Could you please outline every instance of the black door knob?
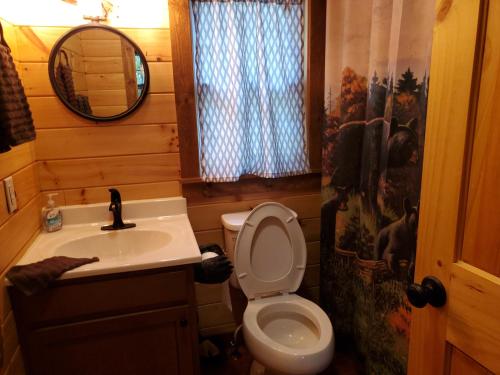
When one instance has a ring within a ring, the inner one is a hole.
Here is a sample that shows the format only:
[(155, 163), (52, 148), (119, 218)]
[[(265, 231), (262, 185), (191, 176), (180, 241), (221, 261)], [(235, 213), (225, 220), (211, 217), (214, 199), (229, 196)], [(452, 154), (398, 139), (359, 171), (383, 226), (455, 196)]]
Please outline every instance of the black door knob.
[(436, 277), (428, 276), (423, 279), (421, 284), (410, 284), (407, 289), (406, 293), (409, 301), (414, 307), (418, 308), (422, 308), (428, 304), (435, 307), (439, 307), (443, 306), (446, 302), (446, 292), (444, 287), (442, 283)]

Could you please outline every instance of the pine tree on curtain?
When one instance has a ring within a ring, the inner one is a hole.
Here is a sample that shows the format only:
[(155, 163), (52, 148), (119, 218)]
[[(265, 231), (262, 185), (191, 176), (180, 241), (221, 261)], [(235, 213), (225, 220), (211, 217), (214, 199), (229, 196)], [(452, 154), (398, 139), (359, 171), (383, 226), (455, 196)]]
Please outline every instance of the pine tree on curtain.
[(354, 350), (362, 360), (367, 374), (405, 374), (407, 361), (410, 314), (411, 310), (405, 296), (406, 285), (413, 279), (421, 170), (424, 140), (429, 65), (434, 17), (434, 2), (413, 0), (328, 0), (327, 5), (327, 22), (325, 74), (325, 121), (323, 133), (321, 252), (321, 303), (332, 318), (338, 346)]

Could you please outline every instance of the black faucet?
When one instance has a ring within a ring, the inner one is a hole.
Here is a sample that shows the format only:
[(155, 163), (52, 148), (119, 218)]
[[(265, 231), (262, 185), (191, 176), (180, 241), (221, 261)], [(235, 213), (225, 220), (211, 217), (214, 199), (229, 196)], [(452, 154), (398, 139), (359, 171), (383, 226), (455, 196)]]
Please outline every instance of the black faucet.
[(111, 202), (109, 207), (109, 211), (113, 212), (113, 224), (111, 225), (102, 226), (101, 230), (105, 231), (110, 230), (118, 230), (130, 228), (137, 226), (135, 223), (124, 223), (122, 219), (122, 210), (121, 197), (119, 192), (116, 188), (112, 188), (108, 190), (111, 194)]

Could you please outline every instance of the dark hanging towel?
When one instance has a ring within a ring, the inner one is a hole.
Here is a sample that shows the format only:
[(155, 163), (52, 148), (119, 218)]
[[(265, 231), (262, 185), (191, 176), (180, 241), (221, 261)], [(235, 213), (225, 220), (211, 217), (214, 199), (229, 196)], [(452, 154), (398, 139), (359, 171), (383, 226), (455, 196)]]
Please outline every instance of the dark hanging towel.
[[(59, 53), (59, 60), (58, 64), (56, 68), (56, 82), (60, 89), (62, 95), (66, 101), (70, 103), (73, 108), (78, 108), (78, 101), (76, 96), (75, 91), (72, 73), (72, 68), (66, 51), (61, 49)], [(64, 56), (65, 62), (62, 61)]]
[(10, 51), (9, 47), (4, 39), (2, 26), (0, 22), (0, 153), (10, 150), (10, 146), (15, 146), (35, 139), (35, 130), (33, 124), (32, 115), (26, 97), (24, 90), (15, 67)]
[(92, 115), (92, 109), (89, 101), (89, 97), (85, 95), (76, 95), (76, 99), (78, 104), (77, 106), (79, 111), (84, 113), (87, 114)]

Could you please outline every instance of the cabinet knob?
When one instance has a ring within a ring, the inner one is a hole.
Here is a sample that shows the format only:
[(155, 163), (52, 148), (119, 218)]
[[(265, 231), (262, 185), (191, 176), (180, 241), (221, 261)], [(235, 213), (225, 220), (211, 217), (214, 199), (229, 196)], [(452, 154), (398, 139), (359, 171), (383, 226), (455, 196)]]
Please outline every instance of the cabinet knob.
[(433, 276), (428, 276), (423, 279), (421, 284), (410, 284), (407, 289), (406, 294), (410, 303), (417, 308), (422, 308), (428, 304), (435, 307), (442, 307), (446, 302), (446, 292), (444, 287), (440, 280)]
[(181, 327), (187, 327), (188, 323), (187, 319), (181, 319), (180, 322), (179, 321)]

